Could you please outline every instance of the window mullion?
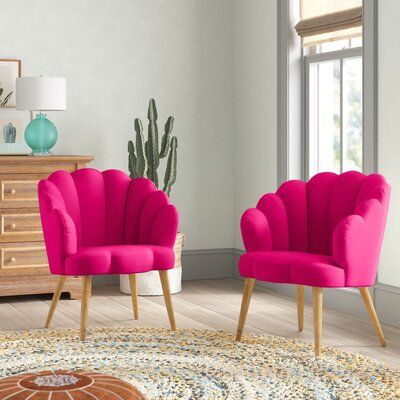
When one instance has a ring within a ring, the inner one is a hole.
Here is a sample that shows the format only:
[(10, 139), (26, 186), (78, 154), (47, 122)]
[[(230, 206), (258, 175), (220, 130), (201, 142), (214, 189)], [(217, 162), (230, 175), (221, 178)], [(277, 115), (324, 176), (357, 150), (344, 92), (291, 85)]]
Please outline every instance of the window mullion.
[(340, 58), (340, 171), (342, 174), (343, 170), (344, 148), (344, 139), (343, 124), (344, 126), (343, 117), (343, 103), (344, 105), (343, 96), (343, 58)]
[(319, 149), (320, 143), (320, 128), (319, 130), (320, 124), (319, 118), (320, 112), (320, 95), (319, 78), (318, 80), (320, 67), (317, 63), (317, 72), (314, 77), (315, 81), (315, 83), (314, 87), (316, 88), (314, 96), (315, 99), (316, 97), (316, 109), (314, 127), (315, 125), (315, 144), (314, 148), (315, 154), (314, 158), (315, 160), (315, 164), (314, 171), (318, 171), (319, 170), (320, 162), (320, 153)]

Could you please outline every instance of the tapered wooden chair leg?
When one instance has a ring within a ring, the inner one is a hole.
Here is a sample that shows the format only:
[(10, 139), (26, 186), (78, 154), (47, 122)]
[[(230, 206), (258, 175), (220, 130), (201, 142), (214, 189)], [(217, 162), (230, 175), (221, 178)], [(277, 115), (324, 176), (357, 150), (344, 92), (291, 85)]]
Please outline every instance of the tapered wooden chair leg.
[(54, 292), (52, 300), (48, 314), (45, 324), (45, 328), (49, 328), (52, 319), (57, 305), (62, 292), (62, 290), (64, 286), (66, 278), (66, 276), (59, 276), (57, 283), (56, 288)]
[(372, 301), (369, 291), (367, 287), (360, 287), (359, 290), (364, 302), (367, 309), (369, 315), (373, 324), (377, 335), (380, 342), (381, 346), (385, 347), (386, 346), (386, 342), (382, 329), (380, 325), (379, 320)]
[(298, 325), (298, 331), (303, 331), (304, 319), (304, 286), (302, 285), (297, 285), (296, 289), (297, 301), (297, 305)]
[(318, 287), (312, 287), (313, 297), (313, 308), (314, 330), (315, 352), (315, 356), (320, 356), (321, 352), (322, 328), (322, 321), (323, 301), (322, 288)]
[(138, 319), (138, 296), (137, 287), (136, 274), (130, 274), (129, 277), (130, 286), (131, 292), (131, 296), (133, 309), (134, 315), (134, 319)]
[(172, 302), (172, 298), (170, 290), (168, 275), (168, 271), (166, 270), (160, 270), (159, 272), (162, 288), (166, 306), (169, 320), (171, 329), (171, 331), (175, 331), (176, 329), (175, 317), (174, 314)]
[(92, 276), (85, 276), (82, 280), (82, 291), (81, 308), (80, 331), (80, 340), (85, 340), (86, 336), (87, 323), (88, 315), (89, 301), (91, 293)]
[(252, 294), (255, 282), (255, 278), (246, 278), (245, 280), (242, 300), (240, 313), (237, 330), (236, 337), (235, 341), (240, 341), (243, 333), (244, 327), (248, 312), (248, 310)]

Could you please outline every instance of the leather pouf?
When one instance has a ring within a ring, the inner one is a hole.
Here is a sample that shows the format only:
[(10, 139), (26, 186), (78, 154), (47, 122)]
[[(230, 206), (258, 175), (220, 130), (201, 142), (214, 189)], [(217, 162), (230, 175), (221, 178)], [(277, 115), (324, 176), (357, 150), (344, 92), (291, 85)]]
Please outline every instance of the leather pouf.
[(44, 372), (23, 374), (10, 377), (0, 380), (0, 400), (23, 400), (27, 399), (32, 400), (91, 400), (95, 399), (102, 400), (140, 400), (146, 398), (137, 389), (130, 384), (115, 377), (95, 372), (89, 372), (83, 371), (79, 372), (69, 371), (46, 371)]

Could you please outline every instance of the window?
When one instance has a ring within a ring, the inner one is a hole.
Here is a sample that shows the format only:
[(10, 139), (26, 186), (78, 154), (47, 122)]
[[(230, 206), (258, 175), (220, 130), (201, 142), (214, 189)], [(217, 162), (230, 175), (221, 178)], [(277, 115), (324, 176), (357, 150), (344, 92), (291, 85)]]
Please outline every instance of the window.
[(360, 0), (335, 1), (321, 0), (300, 0), (301, 20), (296, 26), (296, 31), (302, 39), (304, 75), (304, 89), (305, 153), (305, 173), (308, 178), (319, 172), (328, 171), (339, 173), (351, 170), (363, 171), (363, 73), (362, 30), (362, 9)]
[[(304, 111), (305, 109), (306, 148), (308, 149), (306, 170), (309, 177), (319, 172), (328, 171), (339, 173), (350, 170), (362, 171), (363, 167), (362, 100), (362, 47), (352, 47), (351, 40), (347, 47), (341, 50), (329, 51), (332, 45), (339, 45), (339, 41), (316, 46), (315, 53), (304, 57), (305, 73), (305, 87), (306, 97)], [(322, 52), (327, 48), (329, 52)]]
[(338, 172), (353, 169), (369, 174), (377, 171), (378, 166), (377, 143), (378, 134), (377, 111), (377, 0), (278, 0), (278, 183), (284, 182), (289, 179), (307, 179), (317, 172), (329, 170)]

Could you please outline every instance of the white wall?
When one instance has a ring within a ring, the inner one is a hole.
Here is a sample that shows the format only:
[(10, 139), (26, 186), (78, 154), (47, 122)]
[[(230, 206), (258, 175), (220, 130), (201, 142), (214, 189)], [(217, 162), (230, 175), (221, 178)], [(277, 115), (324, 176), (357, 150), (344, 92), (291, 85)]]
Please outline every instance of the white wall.
[(100, 169), (113, 168), (127, 169), (127, 141), (132, 136), (134, 116), (146, 116), (148, 98), (154, 97), (158, 104), (161, 133), (166, 117), (171, 114), (175, 116), (175, 134), (179, 137), (177, 182), (171, 197), (180, 210), (181, 226), (187, 237), (187, 249), (232, 247), (233, 184), (232, 91), (232, 4), (230, 0), (145, 0), (35, 0), (15, 0), (2, 3), (0, 31), (1, 43), (0, 58), (21, 58), (23, 75), (66, 76), (68, 83), (68, 110), (63, 113), (50, 113), (49, 118), (55, 122), (59, 130), (59, 140), (55, 148), (57, 154), (92, 154), (97, 159), (92, 165)]
[(400, 287), (400, 245), (399, 241), (400, 235), (400, 120), (399, 116), (400, 104), (400, 55), (398, 51), (400, 47), (400, 27), (398, 21), (400, 13), (400, 2), (396, 0), (379, 0), (378, 5), (378, 107), (378, 171), (385, 175), (392, 187), (392, 198), (379, 273), (379, 282)]
[(277, 5), (275, 0), (235, 0), (234, 13), (234, 51), (235, 117), (235, 215), (234, 220), (235, 248), (243, 248), (239, 227), (240, 218), (245, 208), (254, 207), (262, 194), (276, 190), (277, 180)]

